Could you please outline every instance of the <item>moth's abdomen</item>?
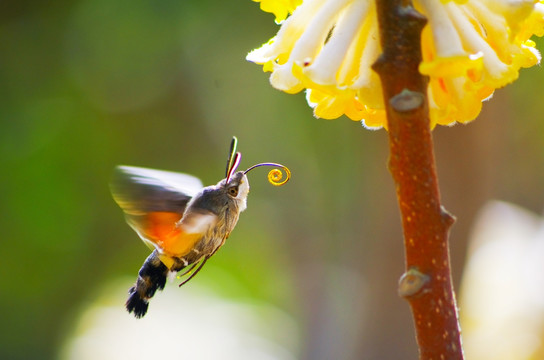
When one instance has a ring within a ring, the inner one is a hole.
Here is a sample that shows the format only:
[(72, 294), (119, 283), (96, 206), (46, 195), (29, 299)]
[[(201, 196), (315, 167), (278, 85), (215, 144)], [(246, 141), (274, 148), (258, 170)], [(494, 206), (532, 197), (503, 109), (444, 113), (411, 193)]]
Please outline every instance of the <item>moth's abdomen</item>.
[(145, 261), (139, 272), (139, 275), (135, 285), (129, 289), (129, 296), (126, 302), (126, 308), (129, 313), (134, 313), (135, 318), (141, 318), (146, 314), (148, 307), (150, 298), (154, 295), (156, 291), (164, 289), (166, 282), (167, 276), (169, 269), (160, 261), (155, 250), (153, 252)]

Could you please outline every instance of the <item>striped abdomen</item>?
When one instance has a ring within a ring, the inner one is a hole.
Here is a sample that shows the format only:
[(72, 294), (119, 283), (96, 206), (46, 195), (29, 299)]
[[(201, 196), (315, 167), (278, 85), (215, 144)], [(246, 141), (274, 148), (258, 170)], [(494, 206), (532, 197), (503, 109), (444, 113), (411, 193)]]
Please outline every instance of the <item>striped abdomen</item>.
[(148, 257), (139, 271), (139, 275), (136, 284), (129, 289), (129, 296), (125, 305), (128, 312), (133, 313), (136, 318), (141, 318), (146, 314), (148, 307), (150, 298), (154, 295), (156, 291), (164, 289), (169, 270), (159, 259), (155, 250)]

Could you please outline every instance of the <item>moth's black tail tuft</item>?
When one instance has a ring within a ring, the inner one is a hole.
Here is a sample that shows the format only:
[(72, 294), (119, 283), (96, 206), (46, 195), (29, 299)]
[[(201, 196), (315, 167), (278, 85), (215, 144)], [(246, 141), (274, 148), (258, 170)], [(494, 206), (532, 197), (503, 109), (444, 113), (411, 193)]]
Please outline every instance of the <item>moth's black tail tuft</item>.
[(168, 269), (159, 259), (155, 251), (146, 259), (146, 260), (140, 270), (136, 284), (129, 289), (129, 296), (125, 305), (128, 312), (133, 313), (136, 318), (141, 318), (147, 313), (150, 298), (154, 295), (157, 290), (161, 290), (165, 287)]
[(148, 299), (142, 298), (137, 291), (135, 285), (129, 289), (129, 296), (125, 304), (126, 308), (129, 313), (134, 313), (135, 318), (142, 318), (146, 313), (148, 309)]

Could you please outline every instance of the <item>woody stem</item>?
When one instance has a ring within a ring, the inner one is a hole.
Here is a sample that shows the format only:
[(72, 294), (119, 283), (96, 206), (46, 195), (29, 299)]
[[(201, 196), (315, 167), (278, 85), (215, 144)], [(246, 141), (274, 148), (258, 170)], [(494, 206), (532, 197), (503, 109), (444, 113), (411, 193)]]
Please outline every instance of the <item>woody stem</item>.
[(372, 68), (380, 75), (386, 108), (390, 149), (389, 168), (395, 182), (404, 235), (406, 270), (399, 282), (399, 294), (410, 303), (421, 360), (440, 359), (463, 360), (457, 310), (451, 277), (448, 237), (454, 218), (441, 205), (430, 127), (427, 93), (428, 78), (419, 73), (418, 68), (421, 58), (421, 32), (427, 20), (414, 10), (410, 3), (400, 0), (376, 0), (381, 42), (383, 52)]

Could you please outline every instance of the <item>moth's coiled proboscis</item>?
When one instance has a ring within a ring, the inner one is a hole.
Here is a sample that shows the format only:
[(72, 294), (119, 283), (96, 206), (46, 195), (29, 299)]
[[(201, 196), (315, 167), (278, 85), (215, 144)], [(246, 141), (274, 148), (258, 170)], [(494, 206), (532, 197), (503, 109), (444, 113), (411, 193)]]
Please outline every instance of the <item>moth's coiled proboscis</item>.
[(291, 172), (290, 171), (287, 167), (283, 166), (281, 167), (284, 171), (286, 176), (284, 180), (282, 180), (283, 178), (283, 174), (281, 170), (277, 169), (272, 169), (268, 174), (268, 180), (272, 185), (277, 186), (281, 186), (285, 184), (289, 180), (291, 176)]
[[(257, 167), (264, 166), (271, 166), (277, 168), (272, 170), (268, 174), (268, 180), (272, 185), (277, 186), (281, 186), (285, 184), (291, 177), (291, 173), (289, 169), (285, 166), (281, 164), (275, 163), (261, 163), (252, 166), (245, 171), (244, 170), (244, 174), (246, 174), (253, 169)], [(278, 169), (282, 169), (285, 173), (286, 177), (283, 181), (283, 172)]]

